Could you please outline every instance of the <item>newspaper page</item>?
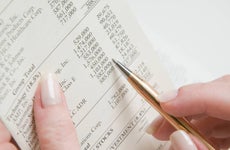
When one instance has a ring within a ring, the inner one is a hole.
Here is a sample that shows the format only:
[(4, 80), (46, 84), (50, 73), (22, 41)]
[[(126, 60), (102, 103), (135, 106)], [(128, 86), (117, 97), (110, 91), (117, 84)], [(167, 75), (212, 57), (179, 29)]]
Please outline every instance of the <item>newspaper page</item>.
[(90, 150), (106, 149), (110, 150), (119, 149), (160, 149), (165, 144), (158, 141), (145, 133), (145, 129), (157, 114), (136, 92), (116, 69), (111, 60), (113, 58), (122, 62), (138, 74), (150, 82), (154, 88), (161, 92), (168, 90), (172, 88), (169, 78), (160, 64), (156, 54), (148, 41), (143, 34), (124, 0), (48, 0), (44, 1), (30, 0), (3, 0), (0, 10), (0, 117), (22, 150), (38, 150), (39, 146), (35, 131), (32, 106), (34, 93), (41, 76), (44, 72), (53, 72), (58, 76), (60, 85), (66, 96), (70, 114), (77, 132), (82, 150)]

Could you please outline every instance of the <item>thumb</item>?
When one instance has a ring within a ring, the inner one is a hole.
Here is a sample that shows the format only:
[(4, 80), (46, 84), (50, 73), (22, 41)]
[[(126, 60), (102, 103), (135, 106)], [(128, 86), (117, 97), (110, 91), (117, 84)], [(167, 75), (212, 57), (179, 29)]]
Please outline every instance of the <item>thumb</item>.
[(230, 110), (229, 112), (230, 104), (230, 76), (225, 76), (223, 77), (218, 79), (211, 82), (205, 83), (194, 84), (181, 87), (178, 91), (170, 92), (164, 94), (159, 96), (158, 98), (160, 102), (163, 109), (169, 113), (175, 116), (179, 116), (181, 117), (185, 116), (202, 115), (204, 114), (207, 115), (221, 119), (228, 120), (230, 120), (229, 115), (230, 117)]
[(61, 150), (65, 149), (72, 150), (80, 150), (80, 146), (79, 146), (77, 138), (76, 131), (69, 115), (64, 96), (55, 78), (52, 74), (48, 74), (48, 75), (42, 78), (40, 85), (39, 85), (35, 95), (34, 106), (34, 115), (37, 133), (41, 150)]

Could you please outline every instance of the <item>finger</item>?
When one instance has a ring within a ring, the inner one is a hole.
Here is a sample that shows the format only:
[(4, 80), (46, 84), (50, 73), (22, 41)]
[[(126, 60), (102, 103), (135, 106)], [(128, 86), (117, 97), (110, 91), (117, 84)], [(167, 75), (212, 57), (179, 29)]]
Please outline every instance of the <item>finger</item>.
[[(161, 116), (158, 116), (157, 118), (152, 121), (152, 122), (148, 127), (146, 131), (148, 134), (152, 135), (156, 138), (160, 140), (166, 141), (164, 140), (169, 140), (169, 136), (176, 130), (168, 121)], [(189, 119), (188, 121), (190, 121)]]
[(218, 126), (217, 126), (212, 130), (211, 131), (211, 135), (209, 136), (216, 138), (230, 138), (230, 123), (229, 122)]
[(173, 148), (173, 149), (178, 150), (197, 150), (197, 146), (195, 144), (191, 139), (189, 135), (185, 132), (181, 130), (178, 130), (171, 134), (170, 138), (171, 144)]
[(222, 78), (208, 83), (203, 83), (190, 85), (182, 87), (176, 92), (167, 93), (158, 97), (158, 98), (161, 103), (162, 108), (169, 113), (175, 116), (187, 116), (205, 114), (222, 119), (226, 119), (230, 120), (229, 115), (230, 117), (230, 110), (229, 112), (230, 104), (230, 92), (229, 94), (230, 88), (230, 76), (226, 76)]
[(167, 122), (169, 121), (164, 120), (160, 126), (158, 128), (153, 134), (153, 136), (160, 140), (168, 140), (170, 135), (175, 131), (175, 129), (172, 125)]
[(9, 142), (11, 138), (11, 134), (10, 133), (3, 123), (0, 121), (0, 143), (4, 143), (2, 142), (6, 143), (4, 142)]
[[(192, 121), (197, 128), (198, 126), (200, 130), (201, 128), (201, 132), (207, 137), (216, 137), (229, 138), (230, 134), (230, 131), (229, 126), (230, 126), (229, 122), (214, 118), (202, 118), (202, 119), (198, 121), (199, 120)], [(156, 138), (160, 140), (168, 140), (170, 136), (175, 130), (165, 119), (160, 116), (153, 121), (149, 127), (148, 126), (147, 133), (148, 133), (152, 135)], [(191, 135), (190, 136), (195, 144), (199, 150), (207, 150), (207, 149), (202, 142), (201, 142), (197, 139)]]
[(198, 150), (208, 150), (208, 148), (199, 140), (194, 136), (193, 135), (189, 135), (191, 139), (196, 146)]
[(3, 150), (17, 150), (17, 149), (13, 144), (9, 143), (1, 143), (0, 145), (0, 149)]
[(212, 141), (215, 145), (217, 145), (219, 149), (226, 149), (230, 148), (230, 138), (226, 138), (222, 139), (213, 138)]
[(195, 137), (192, 135), (188, 135), (186, 132), (179, 130), (171, 134), (170, 138), (171, 144), (171, 145), (170, 149), (173, 150), (185, 150), (183, 149), (190, 150), (208, 150), (208, 148)]
[(170, 145), (169, 150), (176, 150), (171, 146), (173, 145)]
[[(201, 133), (207, 137), (222, 138), (229, 138), (230, 136), (230, 122), (214, 118), (206, 117), (207, 118), (202, 118), (198, 120), (192, 120), (190, 121)], [(170, 135), (175, 131), (175, 129), (170, 123), (160, 116), (154, 120), (149, 126), (146, 131), (148, 133), (152, 135), (156, 138), (160, 140), (168, 140)]]
[(67, 107), (65, 103), (65, 99), (63, 93), (62, 93), (58, 84), (51, 73), (46, 76), (42, 78), (41, 84), (38, 88), (35, 95), (34, 108), (34, 113), (37, 135), (38, 133), (39, 143), (42, 150), (61, 150), (65, 149), (72, 150), (78, 150), (80, 149), (76, 135), (76, 131), (74, 127), (71, 119), (69, 115)]
[(146, 131), (148, 134), (152, 135), (156, 138), (163, 141), (169, 140), (169, 137), (175, 130), (176, 129), (163, 118), (160, 116), (156, 118), (149, 126)]
[(219, 127), (224, 127), (222, 126), (230, 125), (228, 122), (228, 121), (223, 120), (215, 118), (210, 117), (206, 117), (206, 118), (197, 119), (195, 120), (191, 120), (191, 122), (198, 130), (199, 128), (199, 131), (207, 137), (211, 137), (214, 136), (215, 133), (213, 132), (219, 132), (217, 131)]
[[(171, 136), (176, 132), (174, 132), (175, 130), (165, 119), (160, 116), (156, 118), (147, 129), (146, 132), (152, 135), (156, 138), (160, 140), (168, 140), (171, 134)], [(226, 122), (220, 121), (214, 118), (205, 118), (207, 119), (202, 119), (202, 121), (198, 122), (199, 121), (195, 122), (195, 125), (200, 127), (200, 128), (204, 130), (200, 132), (208, 131), (206, 133), (206, 135), (207, 137), (214, 134), (210, 133), (210, 131), (216, 130), (217, 127), (223, 130), (222, 126), (226, 126)], [(194, 137), (195, 136), (190, 135), (191, 138), (195, 144), (198, 149), (199, 150), (208, 150), (204, 144)], [(177, 147), (171, 147), (171, 149), (175, 149)], [(226, 135), (228, 134), (223, 132), (221, 132)], [(209, 129), (206, 129), (207, 127)], [(219, 132), (217, 131), (216, 131), (217, 133)], [(228, 123), (227, 125), (229, 125)], [(229, 133), (228, 135), (230, 135)], [(206, 128), (205, 127), (206, 125)]]

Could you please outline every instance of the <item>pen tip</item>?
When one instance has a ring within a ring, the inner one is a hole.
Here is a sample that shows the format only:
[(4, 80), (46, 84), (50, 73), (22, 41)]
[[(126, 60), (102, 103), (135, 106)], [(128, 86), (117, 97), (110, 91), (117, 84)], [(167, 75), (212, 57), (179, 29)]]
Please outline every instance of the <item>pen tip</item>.
[(120, 62), (113, 59), (112, 60), (113, 62), (125, 76), (128, 77), (132, 72), (126, 67), (121, 63)]
[(115, 60), (115, 59), (112, 58), (113, 63), (118, 67), (121, 66), (118, 64), (122, 64), (120, 62)]
[(117, 61), (112, 58), (113, 63), (117, 64)]
[(119, 67), (121, 63), (118, 61), (112, 58), (112, 60), (115, 65)]

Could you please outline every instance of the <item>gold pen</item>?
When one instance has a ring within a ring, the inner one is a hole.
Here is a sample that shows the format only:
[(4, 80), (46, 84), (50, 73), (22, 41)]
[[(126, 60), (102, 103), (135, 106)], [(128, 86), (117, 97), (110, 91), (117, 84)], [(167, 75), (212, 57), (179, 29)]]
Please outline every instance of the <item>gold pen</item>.
[(149, 84), (142, 79), (136, 75), (126, 67), (124, 65), (117, 61), (113, 60), (113, 61), (122, 73), (127, 79), (130, 84), (135, 88), (138, 93), (144, 97), (146, 101), (160, 113), (174, 128), (178, 130), (182, 130), (194, 136), (200, 140), (209, 150), (215, 150), (215, 149), (212, 143), (207, 139), (189, 122), (184, 118), (180, 117), (175, 117), (167, 113), (161, 108), (160, 104), (157, 99), (158, 95), (157, 91), (152, 88)]

